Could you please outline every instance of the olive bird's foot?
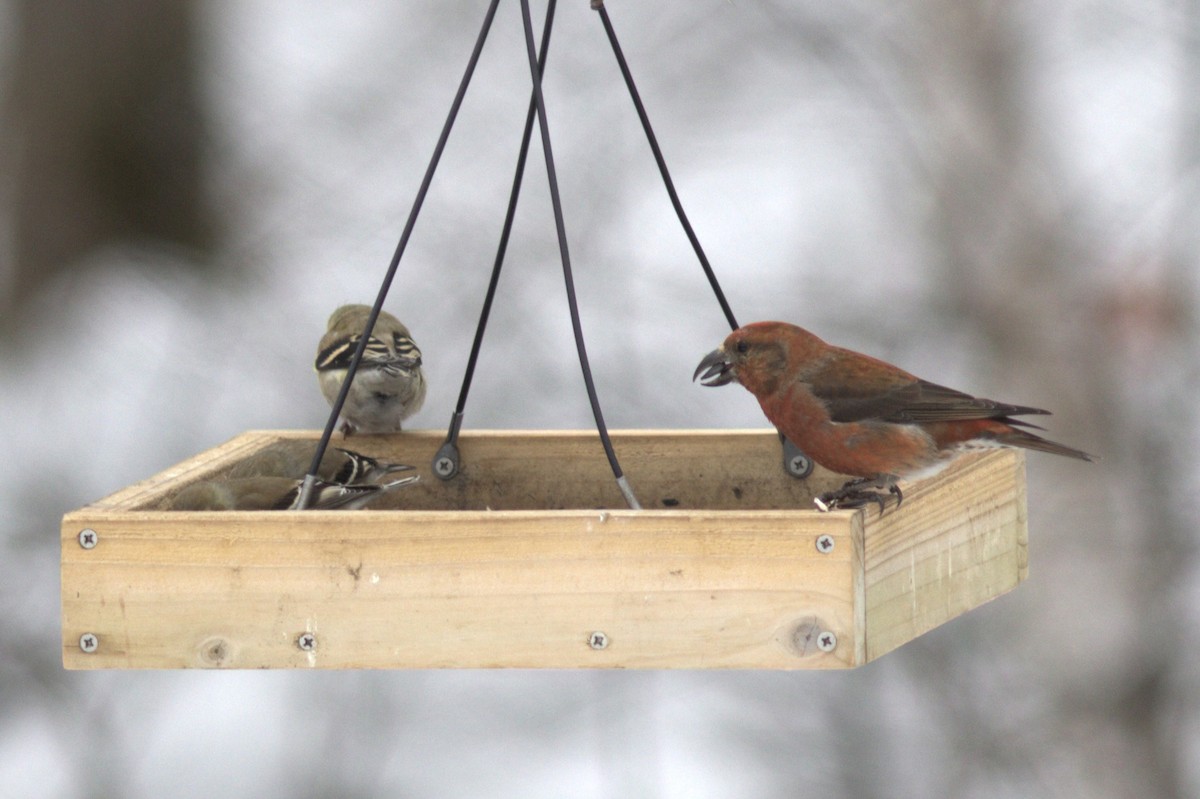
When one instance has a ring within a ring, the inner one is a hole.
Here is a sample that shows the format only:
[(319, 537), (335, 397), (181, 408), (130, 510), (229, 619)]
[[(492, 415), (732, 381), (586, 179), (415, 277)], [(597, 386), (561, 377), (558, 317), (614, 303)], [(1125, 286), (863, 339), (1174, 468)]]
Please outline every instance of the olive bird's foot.
[(871, 489), (885, 485), (876, 479), (860, 478), (848, 482), (838, 489), (823, 493), (814, 498), (814, 503), (818, 509), (825, 512), (837, 509), (853, 510), (863, 507), (873, 502), (878, 504), (881, 516), (884, 511), (890, 498), (894, 496), (896, 500), (895, 507), (899, 507), (903, 500), (902, 490), (894, 483), (886, 483), (887, 493)]

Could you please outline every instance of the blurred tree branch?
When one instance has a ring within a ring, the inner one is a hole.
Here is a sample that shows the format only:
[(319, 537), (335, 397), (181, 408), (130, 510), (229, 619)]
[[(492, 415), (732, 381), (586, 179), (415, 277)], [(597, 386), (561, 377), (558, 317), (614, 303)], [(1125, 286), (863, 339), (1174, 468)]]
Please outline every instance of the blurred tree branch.
[(196, 5), (188, 0), (131, 0), (82, 4), (57, 0), (19, 0), (15, 5), (16, 48), (11, 86), (5, 99), (2, 168), (10, 180), (8, 201), (11, 206), (11, 261), (0, 285), (0, 317), (20, 323), (9, 310), (20, 308), (42, 286), (96, 248), (128, 241), (151, 241), (204, 250), (213, 243), (212, 215), (205, 199), (202, 162), (205, 116), (198, 87)]

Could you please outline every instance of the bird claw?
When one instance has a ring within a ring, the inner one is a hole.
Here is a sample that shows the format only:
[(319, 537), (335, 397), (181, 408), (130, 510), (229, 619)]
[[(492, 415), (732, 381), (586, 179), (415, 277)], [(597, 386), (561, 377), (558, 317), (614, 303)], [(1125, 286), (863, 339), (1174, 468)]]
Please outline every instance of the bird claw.
[(878, 503), (881, 515), (886, 507), (887, 496), (877, 491), (860, 489), (854, 492), (835, 497), (829, 495), (835, 492), (828, 492), (818, 497), (814, 501), (818, 508), (824, 511), (835, 510), (851, 510), (861, 508), (872, 502)]
[(889, 499), (895, 495), (897, 509), (903, 501), (903, 493), (895, 483), (887, 483), (887, 494), (867, 488), (869, 486), (878, 485), (877, 481), (866, 479), (851, 480), (838, 489), (820, 494), (814, 498), (814, 503), (819, 510), (826, 512), (837, 509), (851, 510), (861, 508), (872, 502), (877, 503), (881, 516), (885, 510)]

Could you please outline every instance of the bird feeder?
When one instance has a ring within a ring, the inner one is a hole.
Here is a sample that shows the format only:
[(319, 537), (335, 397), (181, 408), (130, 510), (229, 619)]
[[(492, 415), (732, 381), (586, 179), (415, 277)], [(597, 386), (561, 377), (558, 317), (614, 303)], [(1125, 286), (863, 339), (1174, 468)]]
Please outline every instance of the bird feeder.
[(67, 668), (687, 668), (822, 669), (860, 666), (1016, 586), (1026, 575), (1027, 552), (1024, 459), (1020, 451), (1000, 450), (964, 456), (936, 477), (906, 485), (901, 509), (819, 512), (811, 509), (813, 495), (840, 485), (844, 478), (818, 468), (801, 481), (779, 468), (777, 434), (764, 431), (613, 431), (613, 440), (645, 507), (630, 511), (610, 479), (595, 432), (463, 431), (461, 473), (450, 482), (429, 474), (443, 435), (432, 430), (352, 439), (355, 449), (386, 460), (425, 465), (420, 483), (386, 496), (387, 505), (359, 511), (180, 512), (160, 509), (173, 493), (197, 480), (218, 478), (257, 451), (284, 438), (316, 439), (316, 432), (249, 432), (64, 517), (62, 527), (62, 657)]
[[(62, 525), (62, 647), (67, 668), (717, 668), (794, 669), (858, 667), (1016, 586), (1027, 574), (1024, 455), (1007, 449), (963, 456), (937, 476), (906, 486), (900, 509), (813, 510), (813, 496), (840, 487), (846, 478), (817, 468), (785, 442), (783, 462), (776, 431), (607, 431), (583, 347), (541, 83), (555, 1), (548, 2), (540, 49), (535, 47), (528, 0), (520, 0), (533, 86), (505, 225), (457, 407), (445, 437), (434, 430), (352, 438), (348, 445), (370, 456), (420, 467), (423, 479), (360, 511), (165, 511), (171, 496), (193, 482), (221, 478), (260, 450), (288, 437), (310, 440), (319, 463), (419, 211), (497, 7), (493, 0), (344, 385), (323, 432), (249, 432), (64, 517)], [(461, 431), (466, 397), (512, 224), (535, 118), (540, 131), (576, 344), (596, 424), (595, 432)], [(679, 201), (602, 1), (594, 1), (673, 204), (731, 329), (738, 326)]]

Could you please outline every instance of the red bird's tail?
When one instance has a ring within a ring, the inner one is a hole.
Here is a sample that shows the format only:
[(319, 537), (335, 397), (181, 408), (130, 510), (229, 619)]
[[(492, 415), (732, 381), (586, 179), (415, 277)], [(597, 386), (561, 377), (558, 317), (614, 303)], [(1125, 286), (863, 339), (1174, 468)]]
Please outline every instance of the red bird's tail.
[(934, 422), (921, 425), (934, 439), (938, 448), (943, 451), (956, 449), (960, 447), (971, 448), (972, 444), (1009, 446), (1039, 451), (1093, 462), (1094, 457), (1087, 453), (1049, 440), (1030, 432), (1029, 428), (1043, 429), (1023, 421), (1006, 417), (987, 419)]
[(1091, 462), (1095, 460), (1094, 456), (1087, 453), (1041, 437), (1030, 432), (1009, 426), (1007, 431), (989, 437), (994, 439), (1001, 444), (1065, 456)]

